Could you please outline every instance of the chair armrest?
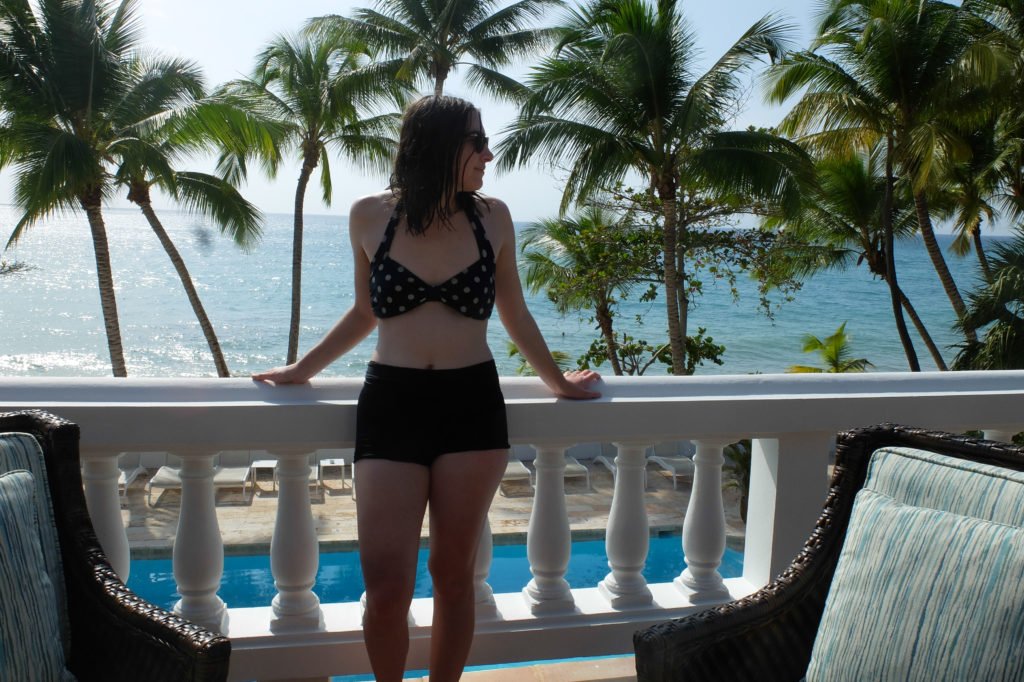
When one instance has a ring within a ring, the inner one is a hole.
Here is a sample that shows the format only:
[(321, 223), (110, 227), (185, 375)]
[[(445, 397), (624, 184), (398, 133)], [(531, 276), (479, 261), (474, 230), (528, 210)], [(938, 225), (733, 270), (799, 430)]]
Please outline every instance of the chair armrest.
[(1005, 444), (887, 424), (841, 433), (837, 441), (836, 464), (824, 509), (807, 544), (790, 566), (776, 580), (749, 597), (684, 618), (655, 625), (634, 635), (638, 681), (647, 682), (658, 680), (794, 681), (801, 679), (806, 671), (827, 595), (837, 565), (857, 492), (864, 486), (871, 454), (883, 446), (904, 446), (945, 453), (977, 461), (1024, 471), (1024, 449)]
[(122, 680), (156, 682), (203, 681), (226, 680), (230, 653), (230, 641), (225, 637), (207, 630), (143, 600), (128, 589), (112, 569), (97, 540), (86, 505), (82, 485), (78, 452), (79, 427), (43, 411), (0, 415), (0, 429), (30, 432), (40, 442), (45, 458), (65, 578), (71, 631), (71, 652), (67, 667), (81, 682)]

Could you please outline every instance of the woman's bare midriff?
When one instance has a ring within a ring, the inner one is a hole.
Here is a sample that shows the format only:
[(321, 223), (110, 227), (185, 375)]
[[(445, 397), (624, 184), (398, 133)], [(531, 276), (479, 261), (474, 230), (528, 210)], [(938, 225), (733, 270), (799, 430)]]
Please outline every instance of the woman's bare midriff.
[(424, 369), (454, 369), (473, 365), (492, 360), (492, 355), (487, 343), (487, 321), (473, 319), (462, 315), (440, 302), (428, 302), (402, 315), (378, 320), (378, 340), (372, 359), (379, 363), (396, 366)]

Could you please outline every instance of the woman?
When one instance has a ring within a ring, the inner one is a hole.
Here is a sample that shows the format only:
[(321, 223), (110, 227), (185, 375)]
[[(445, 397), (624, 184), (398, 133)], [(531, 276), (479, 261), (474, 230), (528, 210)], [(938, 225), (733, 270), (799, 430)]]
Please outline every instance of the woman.
[(280, 384), (305, 382), (377, 328), (379, 337), (359, 400), (354, 460), (358, 473), (357, 515), (360, 553), (366, 589), (365, 641), (376, 680), (401, 680), (408, 648), (407, 614), (413, 594), (419, 538), (424, 513), (429, 506), (430, 559), (434, 604), (430, 660), (431, 680), (458, 680), (466, 661), (474, 629), (473, 573), (476, 549), (491, 501), (505, 469), (509, 450), (504, 404), (495, 364), (486, 342), (487, 320), (495, 306), (507, 332), (547, 386), (558, 396), (584, 400), (600, 395), (587, 387), (600, 377), (592, 371), (562, 373), (555, 364), (524, 299), (517, 270), (513, 223), (504, 202), (479, 196), (486, 165), (493, 159), (477, 108), (462, 100), (446, 96), (422, 98), (405, 112), (389, 191), (356, 200), (349, 213), (349, 225), (355, 264), (355, 303), (326, 336), (295, 364), (254, 375), (254, 379)]

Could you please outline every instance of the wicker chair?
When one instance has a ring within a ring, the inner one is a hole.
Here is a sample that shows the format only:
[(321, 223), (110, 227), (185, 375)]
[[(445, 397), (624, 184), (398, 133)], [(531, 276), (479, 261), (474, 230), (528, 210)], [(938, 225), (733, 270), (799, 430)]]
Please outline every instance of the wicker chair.
[(808, 542), (786, 571), (774, 581), (751, 596), (686, 617), (652, 626), (633, 635), (638, 679), (642, 682), (661, 680), (798, 681), (806, 674), (832, 580), (846, 535), (855, 495), (864, 485), (871, 455), (884, 446), (900, 446), (930, 451), (1016, 471), (1024, 471), (1024, 449), (1005, 444), (891, 425), (883, 425), (844, 433), (839, 436), (834, 474), (823, 512)]
[(0, 433), (22, 432), (32, 434), (41, 446), (57, 532), (64, 577), (70, 644), (66, 667), (80, 682), (125, 680), (155, 682), (210, 681), (227, 679), (230, 650), (229, 640), (144, 601), (128, 589), (113, 571), (96, 538), (84, 498), (78, 453), (79, 429), (76, 425), (41, 411), (0, 414)]

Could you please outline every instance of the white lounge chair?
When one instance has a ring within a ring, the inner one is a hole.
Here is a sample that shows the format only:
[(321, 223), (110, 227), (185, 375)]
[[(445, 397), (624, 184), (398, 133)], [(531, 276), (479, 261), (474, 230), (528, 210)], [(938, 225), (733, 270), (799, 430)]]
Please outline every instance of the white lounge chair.
[[(255, 492), (255, 484), (251, 467), (248, 462), (251, 456), (249, 451), (223, 451), (218, 457), (218, 463), (214, 465), (213, 476), (213, 483), (215, 490), (223, 488), (242, 488), (243, 503), (248, 503), (247, 488), (251, 487), (251, 493)], [(182, 484), (180, 473), (180, 467), (165, 465), (160, 467), (147, 484), (145, 488), (147, 495), (147, 504), (153, 507), (152, 492), (154, 488), (161, 491), (169, 489), (181, 490)]]
[[(614, 483), (617, 473), (617, 467), (615, 463), (615, 459), (616, 455), (602, 455), (597, 457), (593, 460), (595, 464), (599, 464), (603, 466), (612, 474), (613, 482)], [(647, 489), (647, 477), (646, 466), (643, 472), (644, 489)]]
[(672, 477), (673, 485), (673, 489), (677, 489), (677, 477), (682, 476), (692, 476), (694, 471), (694, 464), (691, 458), (685, 457), (674, 457), (666, 456), (652, 455), (647, 458), (648, 462), (655, 464), (669, 473)]
[[(507, 464), (505, 472), (503, 475), (501, 483), (519, 483), (524, 481), (528, 483), (531, 489), (533, 489), (533, 474), (520, 459), (510, 459)], [(499, 490), (502, 495), (506, 495), (504, 489), (499, 486)]]
[[(269, 469), (272, 475), (272, 489), (276, 492), (278, 480), (276, 457), (265, 450), (254, 450), (249, 452), (250, 457), (253, 461), (251, 465), (254, 491), (257, 487), (258, 472)], [(323, 486), (323, 481), (320, 469), (320, 457), (325, 457), (335, 452), (342, 452), (339, 450), (320, 450), (311, 455), (309, 461), (310, 471), (308, 477), (309, 485), (313, 487), (316, 494), (320, 493)], [(344, 471), (342, 471), (342, 481), (344, 487)]]
[(590, 475), (590, 469), (581, 463), (574, 457), (566, 455), (566, 465), (564, 475), (567, 478), (585, 476), (588, 491), (593, 489), (591, 484)]
[(141, 465), (141, 453), (121, 453), (118, 458), (119, 475), (118, 480), (118, 485), (119, 497), (122, 504), (126, 504), (128, 487), (134, 482), (139, 475), (146, 473), (146, 469)]

